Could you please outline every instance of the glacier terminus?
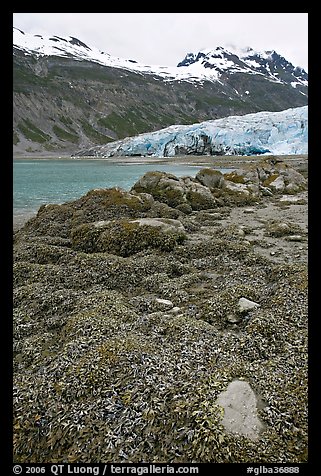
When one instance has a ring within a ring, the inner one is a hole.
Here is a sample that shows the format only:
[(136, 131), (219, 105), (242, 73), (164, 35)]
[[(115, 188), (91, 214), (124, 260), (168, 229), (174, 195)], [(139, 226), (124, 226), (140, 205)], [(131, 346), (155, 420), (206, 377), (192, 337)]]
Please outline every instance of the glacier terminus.
[(173, 157), (179, 155), (248, 155), (271, 154), (281, 155), (308, 154), (308, 105), (277, 112), (269, 112), (265, 111), (238, 116), (231, 116), (219, 119), (206, 121), (190, 125), (173, 125), (160, 130), (139, 135), (77, 152), (74, 156), (102, 157), (125, 156), (140, 156)]

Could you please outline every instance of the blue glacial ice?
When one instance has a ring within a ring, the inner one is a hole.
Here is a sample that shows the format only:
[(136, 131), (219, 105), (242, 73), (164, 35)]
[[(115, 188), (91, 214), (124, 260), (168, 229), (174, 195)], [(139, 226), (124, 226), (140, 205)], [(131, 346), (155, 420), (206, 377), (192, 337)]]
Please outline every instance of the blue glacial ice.
[(84, 155), (105, 157), (120, 156), (143, 156), (172, 157), (178, 155), (246, 155), (269, 154), (281, 155), (288, 154), (308, 154), (308, 106), (298, 107), (279, 112), (261, 112), (238, 116), (234, 116), (188, 125), (174, 125), (154, 132), (142, 134), (80, 152), (79, 155)]

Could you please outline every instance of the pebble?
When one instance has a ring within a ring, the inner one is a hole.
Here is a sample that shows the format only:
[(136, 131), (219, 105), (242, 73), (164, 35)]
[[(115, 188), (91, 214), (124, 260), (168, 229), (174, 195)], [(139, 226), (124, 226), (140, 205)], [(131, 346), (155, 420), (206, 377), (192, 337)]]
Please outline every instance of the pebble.
[(288, 235), (285, 239), (288, 241), (299, 242), (303, 241), (304, 239), (305, 238), (301, 235)]
[(172, 314), (176, 315), (180, 313), (181, 309), (181, 308), (176, 306), (172, 308), (169, 312)]
[(249, 214), (255, 213), (255, 210), (251, 208), (245, 208), (243, 211), (244, 212), (242, 213)]
[(238, 308), (241, 313), (244, 313), (261, 306), (259, 304), (255, 302), (242, 297), (242, 298), (239, 299), (238, 304)]
[(155, 301), (159, 304), (163, 306), (168, 309), (169, 308), (173, 308), (173, 304), (172, 301), (164, 299), (156, 298)]
[(235, 314), (228, 314), (226, 318), (226, 319), (229, 323), (234, 324), (239, 323), (241, 320), (240, 316), (239, 316)]

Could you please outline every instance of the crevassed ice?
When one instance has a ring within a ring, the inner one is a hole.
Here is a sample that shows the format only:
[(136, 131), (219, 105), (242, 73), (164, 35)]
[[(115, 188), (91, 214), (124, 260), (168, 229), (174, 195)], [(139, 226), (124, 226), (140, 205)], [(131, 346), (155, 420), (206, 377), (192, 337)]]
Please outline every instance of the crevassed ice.
[(175, 156), (179, 150), (188, 149), (193, 153), (193, 148), (203, 143), (210, 144), (212, 151), (222, 152), (229, 155), (233, 154), (248, 155), (266, 153), (279, 155), (286, 154), (308, 154), (308, 106), (298, 107), (279, 112), (262, 112), (213, 120), (191, 125), (180, 125), (172, 126), (154, 132), (142, 134), (95, 148), (97, 155), (105, 156), (120, 155)]

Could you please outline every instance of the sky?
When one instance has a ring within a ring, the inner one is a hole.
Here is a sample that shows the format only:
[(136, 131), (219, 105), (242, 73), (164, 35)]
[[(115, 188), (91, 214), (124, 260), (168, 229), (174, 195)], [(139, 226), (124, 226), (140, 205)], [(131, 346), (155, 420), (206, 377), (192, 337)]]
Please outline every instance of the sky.
[(258, 51), (274, 50), (283, 56), (295, 66), (299, 66), (308, 71), (308, 13), (13, 13), (13, 25), (27, 33), (62, 36), (74, 36), (88, 45), (111, 55), (134, 60), (147, 65), (175, 66), (190, 52), (197, 52), (205, 48), (214, 48), (218, 46), (244, 48), (249, 46)]

